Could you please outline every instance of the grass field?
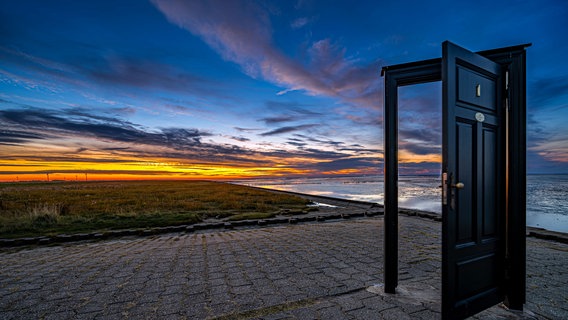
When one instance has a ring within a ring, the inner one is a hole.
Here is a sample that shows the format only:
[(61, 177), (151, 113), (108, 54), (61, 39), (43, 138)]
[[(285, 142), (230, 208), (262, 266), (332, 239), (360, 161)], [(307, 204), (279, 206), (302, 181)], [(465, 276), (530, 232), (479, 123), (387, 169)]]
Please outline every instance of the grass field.
[(228, 218), (232, 220), (271, 217), (283, 209), (304, 210), (309, 201), (297, 196), (275, 193), (248, 187), (207, 181), (121, 181), (119, 182), (71, 182), (15, 183), (0, 184), (0, 238), (9, 238), (59, 234), (66, 233), (82, 233), (118, 229), (155, 227), (198, 223), (209, 217)]

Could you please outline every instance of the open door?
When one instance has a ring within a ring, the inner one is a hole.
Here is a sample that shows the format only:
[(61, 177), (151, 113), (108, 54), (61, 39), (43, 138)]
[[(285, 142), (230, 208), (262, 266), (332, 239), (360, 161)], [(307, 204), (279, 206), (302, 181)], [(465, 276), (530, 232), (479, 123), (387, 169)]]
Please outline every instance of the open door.
[(506, 179), (505, 164), (505, 146), (504, 76), (499, 64), (447, 41), (442, 44), (443, 50), (442, 65), (443, 114), (442, 207), (443, 215), (442, 238), (442, 315), (444, 319), (462, 319), (481, 311), (504, 300), (505, 214), (505, 183)]

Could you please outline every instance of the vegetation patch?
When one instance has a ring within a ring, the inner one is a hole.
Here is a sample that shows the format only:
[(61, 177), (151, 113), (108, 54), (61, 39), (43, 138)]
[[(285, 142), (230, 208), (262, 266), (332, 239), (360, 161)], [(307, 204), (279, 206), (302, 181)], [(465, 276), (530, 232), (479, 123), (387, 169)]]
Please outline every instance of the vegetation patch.
[(268, 212), (247, 212), (249, 213), (244, 213), (233, 215), (227, 218), (228, 221), (252, 220), (262, 219), (266, 219), (274, 217), (277, 214), (273, 212), (272, 213)]
[(120, 229), (158, 227), (198, 223), (210, 217), (226, 218), (234, 220), (251, 219), (264, 219), (284, 210), (297, 211), (305, 210), (309, 201), (298, 196), (267, 191), (249, 187), (209, 181), (115, 181), (111, 182), (66, 182), (12, 183), (0, 184), (0, 238), (26, 237), (70, 233), (86, 233)]

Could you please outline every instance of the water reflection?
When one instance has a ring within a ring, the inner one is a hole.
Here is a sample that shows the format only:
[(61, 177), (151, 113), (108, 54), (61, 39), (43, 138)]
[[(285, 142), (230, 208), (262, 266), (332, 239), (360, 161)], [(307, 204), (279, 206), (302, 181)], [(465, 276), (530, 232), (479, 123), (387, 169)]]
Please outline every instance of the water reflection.
[[(370, 177), (331, 178), (309, 179), (271, 179), (242, 181), (238, 183), (309, 194), (380, 203), (384, 203), (384, 185), (382, 176)], [(568, 175), (532, 175), (527, 177), (527, 225), (568, 233)], [(423, 210), (437, 213), (441, 213), (441, 200), (440, 179), (436, 176), (400, 176), (399, 181), (399, 207)]]

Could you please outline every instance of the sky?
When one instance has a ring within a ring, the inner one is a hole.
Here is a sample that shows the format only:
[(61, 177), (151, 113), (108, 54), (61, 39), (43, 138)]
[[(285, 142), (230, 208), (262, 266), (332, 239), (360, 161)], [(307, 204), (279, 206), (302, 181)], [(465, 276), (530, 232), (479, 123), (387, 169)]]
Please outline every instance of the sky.
[[(527, 59), (527, 169), (529, 173), (568, 173), (568, 2), (548, 0), (512, 1), (311, 1), (163, 0), (141, 1), (33, 1), (1, 1), (0, 6), (0, 181), (111, 179), (228, 179), (266, 177), (310, 177), (381, 174), (383, 170), (383, 80), (379, 73), (383, 66), (441, 57), (441, 43), (447, 39), (474, 52), (529, 43)], [(400, 174), (439, 174), (441, 157), (441, 83), (432, 83), (399, 89), (400, 119)]]

